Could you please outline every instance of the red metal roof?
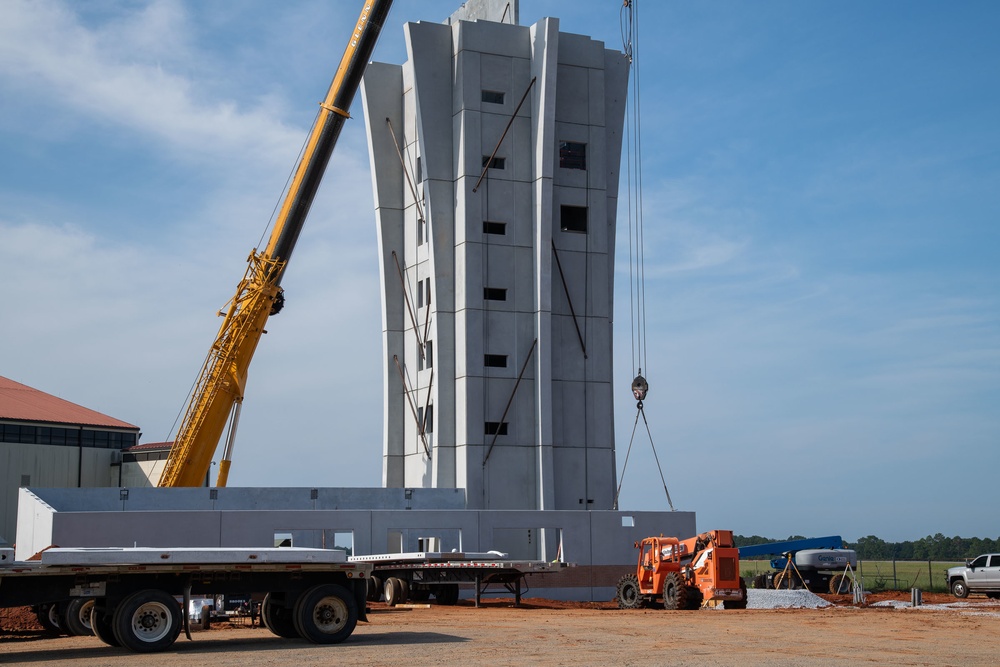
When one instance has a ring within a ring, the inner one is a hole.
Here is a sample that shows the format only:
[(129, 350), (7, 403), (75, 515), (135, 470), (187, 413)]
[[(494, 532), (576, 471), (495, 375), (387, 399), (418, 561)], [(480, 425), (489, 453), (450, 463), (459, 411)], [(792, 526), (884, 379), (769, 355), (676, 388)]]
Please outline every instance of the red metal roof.
[(137, 426), (125, 422), (16, 382), (0, 375), (0, 419), (9, 420), (118, 428), (139, 430)]
[(141, 444), (130, 447), (123, 450), (125, 452), (132, 453), (146, 451), (150, 451), (169, 450), (173, 444), (172, 440), (167, 442), (158, 442)]

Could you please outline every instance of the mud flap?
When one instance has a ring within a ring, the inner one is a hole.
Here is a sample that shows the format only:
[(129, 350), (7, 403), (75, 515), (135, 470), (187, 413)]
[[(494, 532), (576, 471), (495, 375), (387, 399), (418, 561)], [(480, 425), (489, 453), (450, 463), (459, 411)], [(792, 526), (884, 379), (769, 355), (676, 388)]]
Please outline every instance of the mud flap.
[(358, 611), (358, 620), (364, 622), (368, 622), (367, 615), (368, 578), (351, 579), (353, 593)]

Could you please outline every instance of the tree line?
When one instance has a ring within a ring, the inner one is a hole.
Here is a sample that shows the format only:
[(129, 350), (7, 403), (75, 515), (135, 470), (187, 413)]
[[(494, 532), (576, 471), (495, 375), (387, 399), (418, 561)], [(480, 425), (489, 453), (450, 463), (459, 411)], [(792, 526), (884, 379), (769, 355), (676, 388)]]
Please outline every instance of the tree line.
[[(932, 560), (959, 561), (975, 557), (983, 553), (1000, 552), (1000, 539), (980, 538), (947, 537), (940, 533), (913, 541), (888, 542), (873, 535), (860, 538), (855, 542), (844, 541), (843, 547), (855, 550), (859, 560)], [(755, 535), (747, 537), (735, 535), (734, 540), (737, 547), (761, 544), (784, 540), (776, 540)], [(787, 540), (807, 539), (801, 536), (789, 536)]]

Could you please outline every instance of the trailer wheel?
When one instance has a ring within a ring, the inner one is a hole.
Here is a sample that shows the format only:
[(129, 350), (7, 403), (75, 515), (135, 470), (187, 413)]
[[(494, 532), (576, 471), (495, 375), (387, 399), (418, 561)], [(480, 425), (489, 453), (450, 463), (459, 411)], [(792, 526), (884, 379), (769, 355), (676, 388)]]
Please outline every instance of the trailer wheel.
[(635, 609), (641, 607), (643, 600), (636, 574), (627, 574), (620, 578), (617, 585), (616, 598), (618, 608), (623, 609)]
[(113, 616), (113, 627), (115, 635), (122, 646), (136, 652), (154, 652), (164, 650), (176, 640), (181, 628), (181, 610), (176, 600), (164, 591), (156, 589), (149, 589), (136, 592), (124, 599), (117, 607)]
[(85, 598), (77, 597), (71, 599), (66, 605), (63, 617), (65, 628), (68, 634), (72, 636), (88, 636), (93, 635), (93, 631), (90, 620), (91, 613), (94, 603), (94, 598)]
[(352, 634), (358, 620), (358, 607), (353, 595), (343, 587), (336, 584), (324, 584), (313, 587), (302, 594), (296, 604), (294, 616), (296, 626), (302, 638), (317, 644), (329, 644), (340, 643)]
[(372, 602), (377, 602), (381, 599), (383, 583), (380, 577), (375, 576), (371, 576), (368, 580), (367, 601)]
[(61, 634), (61, 621), (58, 610), (58, 605), (54, 603), (47, 603), (38, 606), (36, 610), (36, 616), (38, 621), (46, 631), (56, 634)]
[(956, 598), (966, 598), (969, 593), (968, 587), (965, 581), (961, 579), (956, 579), (951, 585), (951, 591)]
[(275, 635), (287, 639), (298, 638), (299, 634), (295, 627), (292, 610), (284, 606), (269, 592), (265, 597), (261, 606), (261, 617), (265, 626)]
[(685, 609), (687, 605), (687, 589), (676, 572), (669, 572), (665, 578), (663, 588), (663, 605), (665, 609), (672, 610)]
[(90, 624), (95, 636), (104, 643), (110, 646), (117, 647), (121, 645), (114, 633), (113, 626), (113, 616), (108, 611), (103, 603), (95, 602), (91, 609)]

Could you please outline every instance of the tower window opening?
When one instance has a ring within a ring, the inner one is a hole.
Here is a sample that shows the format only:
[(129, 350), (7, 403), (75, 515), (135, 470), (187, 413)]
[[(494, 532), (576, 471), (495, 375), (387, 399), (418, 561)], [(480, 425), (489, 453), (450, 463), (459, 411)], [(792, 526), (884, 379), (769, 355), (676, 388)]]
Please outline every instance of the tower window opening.
[(505, 158), (501, 157), (493, 157), (491, 161), (490, 156), (483, 156), (481, 167), (499, 170), (505, 170)]
[(560, 226), (562, 231), (584, 233), (588, 232), (588, 211), (587, 207), (562, 205), (560, 211)]
[(485, 435), (507, 435), (508, 431), (508, 422), (485, 422)]
[(508, 356), (507, 355), (489, 354), (484, 354), (484, 366), (489, 367), (506, 368)]
[(577, 142), (564, 142), (559, 143), (559, 167), (568, 169), (586, 170), (586, 144)]
[(507, 289), (503, 288), (496, 288), (486, 287), (484, 290), (484, 300), (505, 301), (507, 300)]
[(483, 221), (483, 234), (506, 235), (506, 223), (490, 221)]
[(481, 97), (482, 102), (493, 104), (504, 104), (505, 95), (504, 92), (487, 90), (482, 90)]

